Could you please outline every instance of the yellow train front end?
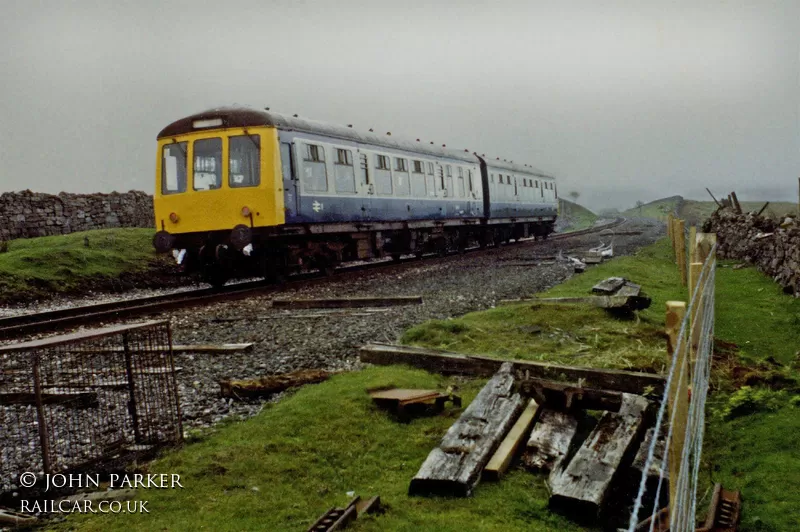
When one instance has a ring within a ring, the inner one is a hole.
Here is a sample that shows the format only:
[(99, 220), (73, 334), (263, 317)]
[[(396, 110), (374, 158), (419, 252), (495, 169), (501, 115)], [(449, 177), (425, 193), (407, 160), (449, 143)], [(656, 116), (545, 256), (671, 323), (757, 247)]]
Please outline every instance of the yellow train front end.
[(154, 208), (157, 233), (154, 239), (155, 250), (164, 253), (171, 251), (188, 270), (200, 270), (209, 282), (220, 285), (228, 278), (232, 265), (247, 261), (253, 249), (254, 239), (268, 230), (284, 223), (284, 206), (278, 135), (277, 128), (265, 126), (232, 127), (219, 117), (181, 120), (164, 129), (158, 139)]

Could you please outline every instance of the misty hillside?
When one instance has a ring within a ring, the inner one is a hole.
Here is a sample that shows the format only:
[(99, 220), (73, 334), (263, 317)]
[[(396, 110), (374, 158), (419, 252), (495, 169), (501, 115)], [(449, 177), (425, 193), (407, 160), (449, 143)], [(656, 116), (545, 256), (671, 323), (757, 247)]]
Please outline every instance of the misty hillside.
[(558, 231), (572, 230), (576, 230), (592, 226), (597, 219), (597, 215), (585, 207), (576, 203), (563, 199), (559, 199), (559, 216), (557, 224)]
[(666, 219), (670, 213), (675, 214), (682, 204), (684, 200), (681, 196), (671, 196), (673, 197), (664, 198), (647, 203), (640, 206), (631, 208), (623, 212), (622, 215), (628, 217), (640, 217), (660, 219)]
[[(713, 213), (718, 207), (714, 201), (705, 201), (687, 200), (680, 196), (664, 198), (645, 204), (640, 207), (632, 207), (621, 214), (627, 217), (644, 217), (665, 220), (670, 213), (676, 214), (680, 218), (686, 220), (687, 224), (697, 225), (701, 223)], [(797, 213), (797, 204), (789, 202), (770, 202), (762, 214), (773, 219), (783, 218), (787, 213)], [(759, 212), (764, 205), (766, 201), (740, 201), (743, 212)]]

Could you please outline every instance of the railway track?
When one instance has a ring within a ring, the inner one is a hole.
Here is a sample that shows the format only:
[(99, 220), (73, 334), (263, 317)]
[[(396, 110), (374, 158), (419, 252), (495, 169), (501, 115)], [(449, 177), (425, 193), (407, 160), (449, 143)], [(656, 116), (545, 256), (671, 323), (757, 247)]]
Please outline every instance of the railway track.
[[(280, 285), (268, 284), (262, 281), (240, 283), (219, 289), (207, 288), (157, 296), (75, 307), (37, 313), (24, 314), (0, 319), (0, 339), (11, 339), (27, 335), (51, 331), (100, 321), (126, 318), (192, 306), (203, 305), (220, 301), (229, 301), (266, 293), (280, 291), (283, 287), (326, 279), (318, 274), (306, 273), (292, 276), (285, 284)], [(552, 235), (548, 240), (560, 240), (599, 232), (616, 227), (624, 222), (625, 218), (619, 218), (607, 224), (582, 230)], [(371, 263), (347, 266), (336, 269), (338, 273), (352, 273), (399, 264), (396, 262), (380, 261)], [(399, 262), (414, 262), (418, 259), (406, 259)]]

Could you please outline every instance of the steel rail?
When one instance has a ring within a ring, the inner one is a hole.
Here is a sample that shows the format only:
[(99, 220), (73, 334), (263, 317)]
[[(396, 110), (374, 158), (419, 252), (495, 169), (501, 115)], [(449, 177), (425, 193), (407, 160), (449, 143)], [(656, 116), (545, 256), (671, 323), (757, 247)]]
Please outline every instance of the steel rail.
[[(278, 284), (269, 284), (263, 281), (245, 282), (218, 288), (205, 288), (155, 296), (88, 305), (0, 318), (0, 339), (11, 339), (31, 334), (45, 332), (103, 320), (118, 319), (222, 301), (236, 300), (261, 293), (276, 292), (287, 286), (327, 279), (324, 275), (312, 273), (292, 275), (286, 283)], [(398, 261), (380, 261), (337, 268), (337, 274), (351, 273), (418, 261), (414, 258)], [(547, 240), (560, 240), (594, 233), (615, 227), (623, 223), (625, 219), (619, 218), (609, 223), (581, 230), (551, 235)], [(532, 239), (517, 241), (521, 244), (533, 242)], [(488, 249), (473, 248), (474, 251), (488, 251)]]

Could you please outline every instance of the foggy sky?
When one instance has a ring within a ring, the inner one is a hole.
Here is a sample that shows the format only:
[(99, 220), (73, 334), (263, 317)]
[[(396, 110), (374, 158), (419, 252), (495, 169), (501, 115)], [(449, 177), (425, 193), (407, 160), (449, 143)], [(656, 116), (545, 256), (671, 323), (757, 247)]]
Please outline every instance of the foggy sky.
[(236, 104), (264, 107), (327, 122), (355, 125), (530, 164), (556, 174), (562, 196), (575, 189), (589, 207), (622, 207), (674, 194), (706, 200), (705, 186), (721, 194), (736, 190), (741, 199), (796, 199), (800, 160), (800, 2), (789, 0), (675, 2), (648, 0), (617, 2), (492, 1), (488, 2), (349, 0), (325, 1), (66, 1), (0, 0), (0, 192), (27, 189), (46, 192), (100, 192), (154, 189), (155, 136), (162, 127), (180, 117), (216, 106)]

